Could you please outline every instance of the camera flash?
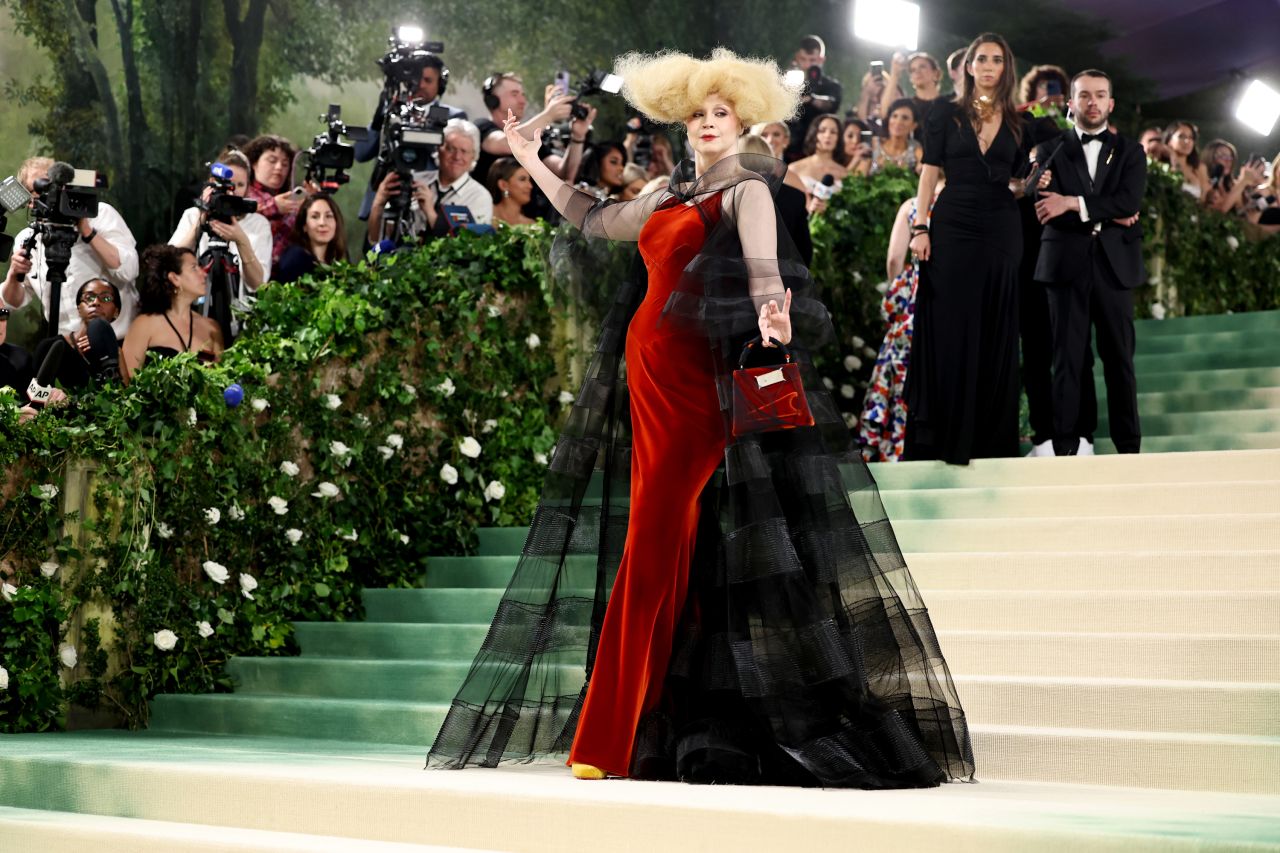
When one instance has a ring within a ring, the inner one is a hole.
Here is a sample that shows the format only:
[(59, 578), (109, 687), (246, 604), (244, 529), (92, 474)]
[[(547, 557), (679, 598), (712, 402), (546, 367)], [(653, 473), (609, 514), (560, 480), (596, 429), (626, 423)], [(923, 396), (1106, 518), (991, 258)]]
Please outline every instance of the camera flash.
[(623, 83), (622, 77), (611, 73), (605, 75), (600, 84), (600, 89), (607, 94), (618, 94), (621, 90)]
[(785, 72), (784, 79), (785, 84), (788, 88), (799, 89), (804, 85), (805, 79), (805, 72), (801, 69), (791, 69)]
[(854, 7), (853, 26), (855, 37), (874, 43), (903, 48), (909, 51), (917, 50), (920, 10), (918, 4), (896, 0), (875, 0), (871, 2), (856, 0)]
[(1250, 83), (1237, 105), (1234, 116), (1249, 128), (1264, 136), (1270, 135), (1280, 117), (1280, 93), (1260, 80), (1255, 79)]
[(421, 27), (409, 25), (402, 25), (397, 28), (397, 38), (401, 43), (410, 44), (416, 44), (424, 41), (424, 32)]

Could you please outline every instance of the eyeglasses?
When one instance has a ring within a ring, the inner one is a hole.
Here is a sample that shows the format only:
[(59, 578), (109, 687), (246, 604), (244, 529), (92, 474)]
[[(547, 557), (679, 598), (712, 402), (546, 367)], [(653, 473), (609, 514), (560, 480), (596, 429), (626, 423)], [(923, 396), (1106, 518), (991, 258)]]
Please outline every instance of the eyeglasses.
[(112, 304), (116, 301), (111, 294), (106, 294), (86, 293), (80, 301), (84, 304), (89, 305), (97, 303)]
[(459, 147), (450, 143), (446, 143), (440, 147), (440, 153), (447, 155), (461, 155), (469, 157), (473, 155), (473, 150), (469, 147)]

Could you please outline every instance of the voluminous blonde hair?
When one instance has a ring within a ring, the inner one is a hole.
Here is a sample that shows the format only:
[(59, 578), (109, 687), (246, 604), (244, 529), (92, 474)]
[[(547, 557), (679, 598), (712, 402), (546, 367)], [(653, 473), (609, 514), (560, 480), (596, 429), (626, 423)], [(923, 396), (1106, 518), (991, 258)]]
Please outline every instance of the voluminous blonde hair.
[(716, 48), (709, 59), (697, 59), (682, 53), (672, 52), (654, 54), (628, 53), (617, 60), (614, 72), (623, 78), (622, 94), (631, 105), (654, 121), (675, 124), (684, 122), (714, 93), (732, 105), (743, 128), (762, 122), (789, 120), (797, 113), (800, 99), (799, 90), (788, 85), (774, 60), (743, 58), (724, 48)]

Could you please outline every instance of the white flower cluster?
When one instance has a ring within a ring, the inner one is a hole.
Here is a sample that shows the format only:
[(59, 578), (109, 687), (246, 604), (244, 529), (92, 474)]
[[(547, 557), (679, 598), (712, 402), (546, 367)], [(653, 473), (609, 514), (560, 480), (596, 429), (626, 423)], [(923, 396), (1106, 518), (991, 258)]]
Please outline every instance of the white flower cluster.
[(297, 476), (300, 471), (300, 467), (294, 462), (289, 460), (285, 460), (280, 463), (279, 468), (280, 472), (291, 478)]
[(341, 397), (331, 393), (325, 395), (323, 399), (324, 406), (331, 411), (340, 408), (342, 404)]

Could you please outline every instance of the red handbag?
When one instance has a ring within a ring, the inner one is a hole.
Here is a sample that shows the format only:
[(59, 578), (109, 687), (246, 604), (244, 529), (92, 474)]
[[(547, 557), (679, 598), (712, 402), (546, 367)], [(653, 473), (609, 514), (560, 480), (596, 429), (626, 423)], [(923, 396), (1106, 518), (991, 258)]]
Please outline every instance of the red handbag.
[(798, 364), (794, 363), (788, 348), (776, 339), (770, 339), (780, 350), (784, 360), (783, 364), (759, 367), (745, 367), (748, 358), (757, 347), (763, 349), (761, 337), (756, 337), (745, 345), (739, 360), (739, 368), (733, 372), (733, 394), (732, 433), (735, 438), (746, 434), (812, 426), (815, 422), (805, 395)]

